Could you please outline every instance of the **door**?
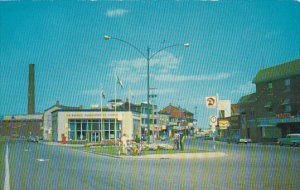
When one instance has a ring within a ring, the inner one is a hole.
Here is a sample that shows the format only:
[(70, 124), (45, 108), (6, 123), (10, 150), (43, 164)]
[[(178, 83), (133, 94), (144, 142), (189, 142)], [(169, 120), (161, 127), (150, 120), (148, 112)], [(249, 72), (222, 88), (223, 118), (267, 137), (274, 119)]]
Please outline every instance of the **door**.
[(100, 132), (91, 132), (90, 135), (90, 142), (95, 143), (100, 142)]

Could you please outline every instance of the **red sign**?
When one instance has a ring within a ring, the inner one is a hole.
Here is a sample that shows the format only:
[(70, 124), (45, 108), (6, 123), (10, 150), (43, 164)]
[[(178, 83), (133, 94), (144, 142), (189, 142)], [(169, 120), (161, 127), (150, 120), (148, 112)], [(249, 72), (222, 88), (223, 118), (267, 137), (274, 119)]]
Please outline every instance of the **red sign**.
[(279, 118), (290, 118), (291, 117), (291, 113), (279, 113), (281, 114), (276, 114), (276, 117)]

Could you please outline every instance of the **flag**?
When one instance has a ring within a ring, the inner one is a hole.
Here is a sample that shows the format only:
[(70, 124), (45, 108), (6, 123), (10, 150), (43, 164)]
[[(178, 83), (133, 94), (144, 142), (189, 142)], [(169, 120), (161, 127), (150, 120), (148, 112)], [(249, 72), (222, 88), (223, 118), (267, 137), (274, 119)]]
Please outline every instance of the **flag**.
[(105, 96), (104, 91), (101, 91), (101, 95), (103, 99), (104, 98), (105, 100)]
[(209, 96), (211, 97), (206, 97), (206, 104), (207, 108), (215, 108), (217, 103), (216, 100), (216, 96)]
[(118, 76), (117, 77), (117, 83), (121, 85), (120, 86), (124, 89), (124, 86), (122, 82)]

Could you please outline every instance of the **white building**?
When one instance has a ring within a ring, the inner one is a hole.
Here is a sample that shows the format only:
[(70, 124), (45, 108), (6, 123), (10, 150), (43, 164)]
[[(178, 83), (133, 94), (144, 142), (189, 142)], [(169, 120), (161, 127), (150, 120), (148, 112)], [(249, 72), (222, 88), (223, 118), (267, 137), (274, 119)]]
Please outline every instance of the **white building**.
[(122, 134), (126, 134), (129, 139), (130, 140), (134, 139), (135, 135), (141, 136), (141, 120), (139, 115), (133, 112), (127, 111), (120, 111), (116, 112), (112, 111), (105, 111), (101, 112), (100, 110), (56, 110), (52, 112), (52, 134), (54, 141), (62, 141), (62, 136), (64, 135), (68, 141), (78, 141), (99, 142), (107, 140), (114, 140), (120, 138)]
[(217, 106), (218, 112), (218, 118), (224, 118), (231, 117), (231, 104), (230, 100), (219, 100), (218, 103), (218, 108)]

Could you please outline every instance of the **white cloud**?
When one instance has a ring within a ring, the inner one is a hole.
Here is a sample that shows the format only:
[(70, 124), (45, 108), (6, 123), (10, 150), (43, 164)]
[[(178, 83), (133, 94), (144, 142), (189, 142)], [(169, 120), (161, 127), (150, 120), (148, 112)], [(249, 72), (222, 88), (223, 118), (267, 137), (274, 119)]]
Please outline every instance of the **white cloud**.
[[(143, 80), (147, 77), (147, 63), (145, 58), (136, 58), (138, 59), (124, 60), (116, 60), (112, 62), (112, 66), (114, 67), (116, 72), (118, 76), (122, 77), (122, 80), (124, 80), (130, 83), (134, 83), (139, 82)], [(172, 54), (167, 52), (162, 52), (159, 54), (150, 61), (151, 77), (154, 77), (166, 75), (173, 72), (173, 71), (178, 69), (179, 65), (181, 64), (181, 60)], [(155, 69), (155, 75), (151, 75), (154, 74)]]
[(217, 73), (219, 74), (203, 75), (177, 75), (169, 74), (161, 76), (154, 76), (156, 80), (159, 80), (169, 82), (173, 82), (190, 81), (208, 81), (217, 80), (226, 79), (230, 77), (232, 75), (229, 73)]
[(112, 10), (107, 10), (106, 15), (110, 17), (117, 17), (122, 16), (130, 11), (126, 10), (127, 9), (110, 9)]
[[(181, 60), (175, 56), (171, 53), (167, 52), (162, 52), (159, 54), (150, 61), (150, 78), (157, 81), (168, 82), (173, 82), (196, 81), (205, 81), (220, 80), (229, 78), (233, 74), (229, 73), (217, 73), (206, 75), (181, 75), (175, 74), (181, 64)], [(136, 83), (142, 81), (144, 81), (147, 76), (147, 64), (145, 58), (137, 58), (137, 59), (113, 61), (112, 64), (116, 71), (117, 75), (121, 77), (125, 81), (128, 83)]]
[(244, 95), (249, 94), (255, 92), (255, 84), (251, 83), (253, 82), (251, 81), (246, 82), (248, 83), (242, 84), (238, 86), (233, 90), (232, 91), (231, 93), (233, 94)]

